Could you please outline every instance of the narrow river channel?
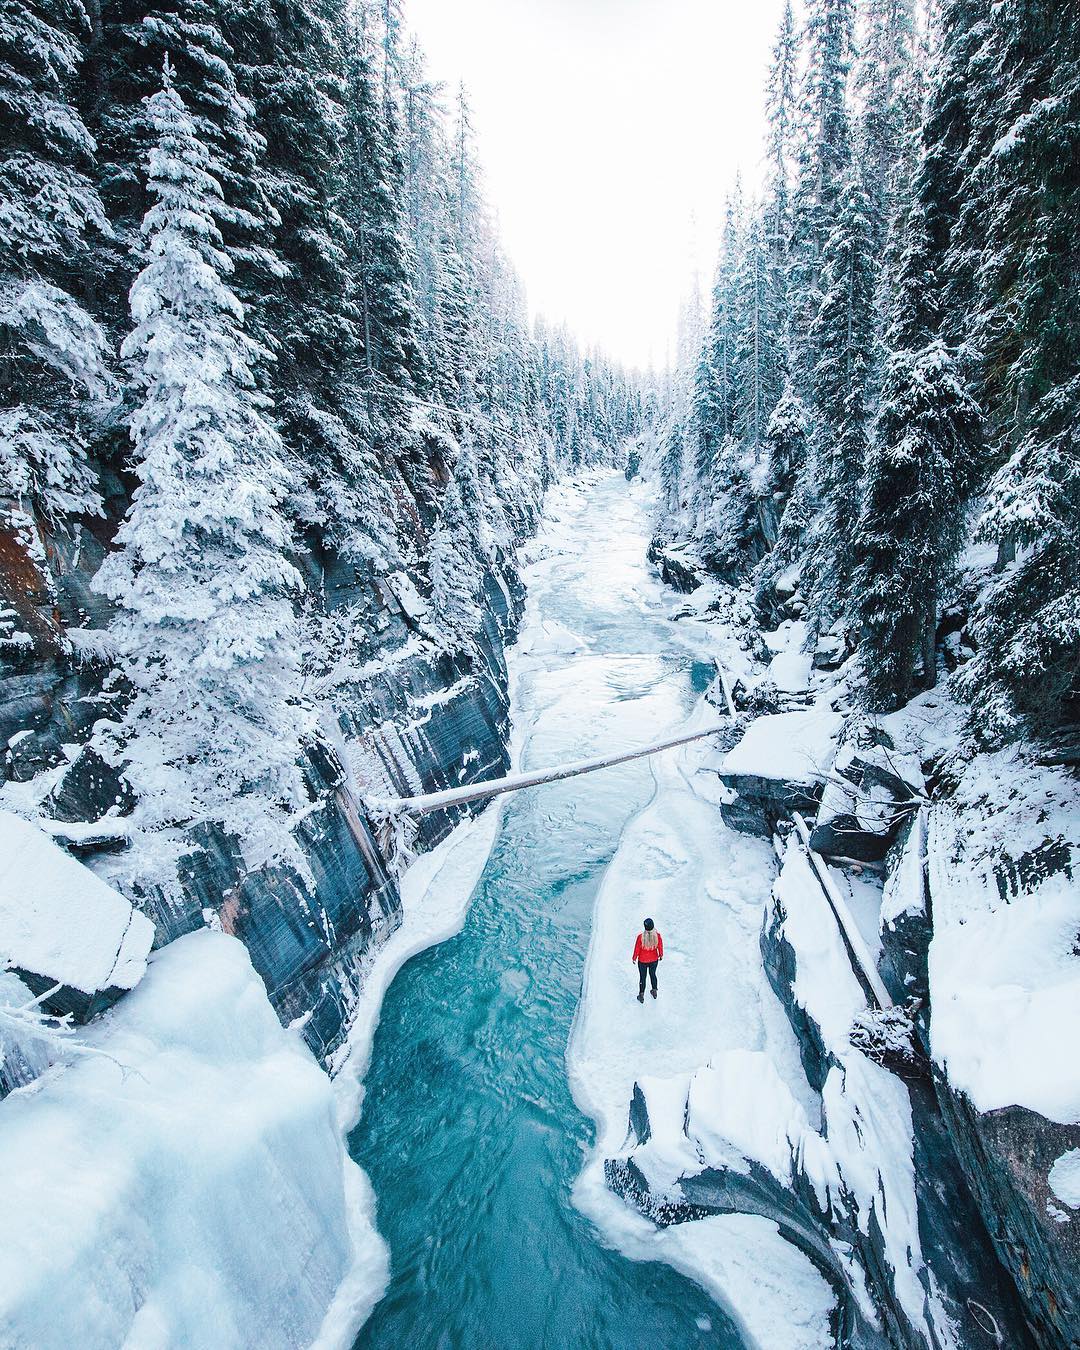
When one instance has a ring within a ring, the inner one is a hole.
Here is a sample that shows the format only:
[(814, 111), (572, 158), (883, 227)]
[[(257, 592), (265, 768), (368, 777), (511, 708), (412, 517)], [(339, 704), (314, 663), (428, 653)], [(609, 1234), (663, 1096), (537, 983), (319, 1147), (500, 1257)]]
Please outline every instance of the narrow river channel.
[[(567, 1084), (565, 1053), (579, 999), (595, 892), (627, 822), (651, 797), (655, 783), (647, 760), (519, 793), (507, 798), (495, 844), (460, 935), (410, 960), (389, 988), (374, 1043), (362, 1118), (350, 1140), (352, 1154), (368, 1173), (378, 1197), (378, 1225), (391, 1249), (391, 1285), (358, 1339), (358, 1348), (475, 1350), (682, 1349), (707, 1345), (734, 1350), (742, 1343), (720, 1309), (698, 1287), (664, 1265), (636, 1263), (609, 1249), (569, 1197), (592, 1139), (592, 1124), (576, 1109)], [(649, 740), (680, 723), (713, 674), (679, 640), (668, 615), (672, 602), (646, 563), (647, 509), (638, 492), (612, 474), (578, 494), (562, 494), (555, 534), (563, 543), (531, 567), (528, 636), (515, 660), (514, 717), (523, 737), (522, 766), (558, 763)], [(642, 1015), (631, 988), (633, 932), (627, 934), (627, 1016)]]

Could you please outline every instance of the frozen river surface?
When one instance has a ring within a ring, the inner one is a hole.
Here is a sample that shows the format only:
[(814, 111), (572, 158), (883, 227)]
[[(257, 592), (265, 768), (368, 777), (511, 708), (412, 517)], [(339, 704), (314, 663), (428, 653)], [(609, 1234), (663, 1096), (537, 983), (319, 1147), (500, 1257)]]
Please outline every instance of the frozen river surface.
[[(373, 1047), (362, 1119), (351, 1138), (351, 1151), (370, 1176), (378, 1202), (378, 1223), (391, 1251), (391, 1284), (357, 1341), (358, 1347), (565, 1350), (606, 1347), (648, 1350), (741, 1346), (739, 1335), (703, 1290), (664, 1264), (629, 1260), (607, 1246), (570, 1196), (594, 1140), (593, 1123), (577, 1110), (567, 1084), (566, 1051), (579, 998), (597, 888), (627, 823), (652, 798), (656, 781), (646, 760), (507, 797), (496, 841), (460, 934), (410, 960), (388, 990)], [(557, 763), (647, 741), (681, 725), (713, 673), (678, 637), (668, 615), (672, 602), (646, 563), (647, 507), (619, 476), (606, 476), (586, 491), (561, 491), (529, 575), (529, 620), (515, 664), (514, 701), (523, 767)], [(626, 934), (627, 1017), (648, 1017), (655, 1009), (637, 1005), (631, 929)]]

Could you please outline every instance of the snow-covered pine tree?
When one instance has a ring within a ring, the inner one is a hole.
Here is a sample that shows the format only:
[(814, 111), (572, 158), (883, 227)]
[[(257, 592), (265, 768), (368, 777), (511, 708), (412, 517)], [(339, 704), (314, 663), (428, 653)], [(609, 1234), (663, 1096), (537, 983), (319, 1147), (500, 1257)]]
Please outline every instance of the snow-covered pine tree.
[(769, 284), (776, 301), (778, 330), (786, 372), (787, 349), (790, 338), (789, 291), (792, 233), (792, 187), (795, 161), (798, 109), (800, 43), (791, 1), (786, 0), (772, 56), (766, 87), (767, 148), (768, 176), (764, 214), (764, 225), (768, 254)]
[(821, 275), (823, 297), (810, 337), (815, 355), (812, 385), (813, 410), (811, 462), (816, 509), (803, 577), (809, 601), (809, 636), (822, 633), (843, 615), (851, 591), (855, 543), (861, 504), (860, 489), (871, 417), (870, 386), (875, 339), (875, 269), (869, 204), (857, 170), (850, 171), (837, 206), (837, 218), (823, 253)]
[(696, 353), (688, 342), (679, 358), (684, 362), (696, 359), (693, 369), (692, 400), (688, 410), (686, 438), (694, 450), (686, 469), (690, 477), (691, 501), (695, 519), (695, 535), (704, 541), (708, 532), (708, 521), (717, 493), (716, 468), (722, 445), (734, 434), (738, 391), (737, 351), (738, 327), (738, 302), (737, 283), (744, 244), (744, 226), (741, 193), (737, 187), (726, 203), (724, 225), (711, 295), (708, 322)]
[(738, 377), (734, 432), (759, 459), (769, 420), (783, 390), (785, 364), (782, 353), (782, 295), (776, 292), (777, 271), (771, 268), (765, 222), (761, 210), (755, 207), (751, 215), (734, 282), (737, 322), (734, 355)]
[(455, 642), (469, 644), (474, 641), (482, 619), (479, 598), (485, 565), (489, 559), (490, 541), (484, 516), (473, 448), (466, 438), (461, 447), (449, 481), (442, 495), (436, 527), (432, 536), (429, 556), (433, 598), (436, 614), (443, 624), (449, 645)]
[(420, 368), (421, 355), (415, 335), (416, 309), (411, 280), (416, 269), (406, 228), (405, 171), (400, 148), (394, 100), (382, 93), (392, 65), (387, 50), (390, 34), (382, 41), (360, 5), (351, 34), (348, 78), (347, 161), (344, 202), (354, 241), (353, 271), (356, 277), (363, 332), (365, 365), (371, 388), (372, 404), (380, 406), (391, 435), (402, 435), (401, 419), (407, 415), (399, 400), (424, 383)]
[(657, 521), (657, 533), (666, 540), (672, 540), (678, 533), (683, 501), (684, 450), (682, 425), (674, 418), (668, 418), (660, 433), (659, 454), (659, 517)]
[(111, 385), (104, 335), (79, 297), (89, 271), (89, 239), (110, 233), (103, 208), (90, 175), (95, 144), (69, 98), (81, 57), (79, 42), (68, 21), (82, 13), (56, 0), (0, 0), (0, 199), (4, 227), (0, 230), (0, 333), (4, 339), (0, 368), (0, 522), (16, 528), (27, 546), (37, 552), (35, 517), (60, 526), (81, 514), (101, 511), (95, 476), (86, 460), (86, 443), (95, 413)]
[(141, 803), (142, 820), (151, 825), (214, 817), (242, 835), (265, 827), (277, 810), (299, 799), (298, 753), (309, 720), (297, 697), (297, 630), (288, 593), (300, 580), (288, 558), (290, 535), (280, 510), (287, 484), (280, 439), (267, 418), (269, 401), (256, 390), (253, 369), (264, 353), (243, 329), (243, 309), (227, 282), (233, 266), (223, 247), (218, 219), (226, 211), (218, 176), (220, 166), (174, 86), (166, 63), (163, 88), (146, 105), (155, 140), (148, 158), (148, 189), (153, 202), (143, 224), (142, 266), (131, 291), (132, 330), (123, 347), (139, 396), (131, 424), (137, 486), (126, 520), (94, 583), (120, 607), (113, 628), (131, 698), (111, 736)]
[(966, 530), (965, 506), (981, 467), (981, 417), (953, 354), (940, 337), (939, 289), (921, 211), (914, 209), (909, 219), (903, 269), (899, 283), (879, 415), (863, 481), (863, 508), (853, 546), (857, 566), (851, 601), (853, 621), (859, 631), (864, 703), (871, 711), (888, 712), (908, 701), (913, 691), (919, 665), (923, 687), (933, 686), (936, 676), (935, 639), (942, 585), (963, 544)]
[(918, 198), (942, 290), (941, 334), (948, 346), (956, 348), (966, 365), (974, 356), (967, 348), (974, 305), (974, 272), (982, 226), (970, 215), (970, 239), (956, 228), (966, 195), (965, 166), (982, 154), (974, 139), (985, 136), (976, 107), (980, 90), (986, 88), (986, 74), (979, 70), (980, 39), (986, 10), (982, 0), (942, 0), (939, 22), (935, 25), (939, 40), (923, 126), (919, 174)]
[(285, 271), (267, 286), (257, 309), (258, 333), (276, 358), (266, 372), (293, 479), (288, 510), (327, 549), (351, 559), (366, 556), (382, 567), (397, 551), (393, 504), (394, 490), (405, 496), (392, 458), (379, 459), (362, 388), (364, 355), (359, 312), (350, 264), (350, 233), (343, 216), (347, 163), (347, 45), (344, 6), (339, 0), (280, 0), (271, 7), (244, 0), (217, 0), (227, 34), (235, 49), (238, 72), (264, 142), (259, 175), (279, 220), (273, 230), (274, 249)]
[(255, 125), (253, 105), (239, 86), (237, 56), (226, 35), (226, 24), (232, 19), (241, 42), (251, 44), (251, 17), (243, 0), (186, 0), (172, 4), (159, 0), (108, 0), (87, 7), (93, 22), (89, 66), (82, 90), (87, 121), (100, 144), (101, 190), (107, 211), (122, 246), (106, 256), (106, 284), (101, 287), (101, 301), (110, 329), (121, 333), (127, 324), (126, 297), (131, 283), (135, 241), (148, 205), (142, 169), (152, 136), (144, 115), (145, 99), (157, 91), (163, 60), (170, 60), (176, 86), (209, 148), (216, 154), (228, 209), (219, 218), (224, 245), (234, 264), (232, 286), (249, 311), (249, 328), (264, 341), (269, 337), (262, 318), (263, 304), (282, 268), (273, 243), (278, 217), (262, 169), (265, 142)]
[(790, 281), (791, 313), (790, 343), (792, 368), (802, 389), (808, 389), (816, 357), (811, 330), (823, 295), (822, 268), (825, 247), (833, 228), (839, 198), (850, 173), (852, 152), (847, 96), (847, 83), (853, 44), (853, 0), (809, 0), (802, 40), (805, 56), (795, 186), (792, 199), (792, 225)]
[(807, 411), (790, 378), (785, 385), (766, 429), (766, 446), (768, 462), (767, 490), (771, 493), (786, 498), (790, 495), (806, 462), (808, 439)]
[(763, 490), (765, 534), (772, 547), (759, 564), (756, 576), (756, 603), (767, 614), (774, 599), (773, 585), (784, 572), (800, 563), (809, 515), (810, 474), (805, 471), (808, 454), (807, 410), (789, 377), (765, 432), (767, 465)]
[[(1015, 736), (1024, 725), (1043, 730), (1080, 715), (1080, 338), (1074, 309), (1080, 288), (1076, 244), (1080, 221), (1080, 17), (1075, 6), (1005, 0), (986, 18), (977, 66), (1008, 92), (999, 103), (990, 152), (968, 170), (969, 203), (962, 212), (957, 233), (971, 246), (978, 235), (976, 340), (980, 355), (981, 390), (1000, 467), (990, 484), (981, 523), (982, 535), (997, 541), (1002, 559), (1016, 555), (979, 601), (973, 625), (980, 651), (964, 673), (980, 722), (994, 736)], [(984, 85), (979, 106), (989, 117), (990, 89)]]
[(909, 99), (916, 32), (914, 0), (864, 0), (859, 58), (855, 66), (853, 83), (861, 105), (858, 129), (858, 157), (871, 210), (871, 223), (878, 255), (882, 254), (892, 223), (910, 186), (902, 178), (911, 128)]

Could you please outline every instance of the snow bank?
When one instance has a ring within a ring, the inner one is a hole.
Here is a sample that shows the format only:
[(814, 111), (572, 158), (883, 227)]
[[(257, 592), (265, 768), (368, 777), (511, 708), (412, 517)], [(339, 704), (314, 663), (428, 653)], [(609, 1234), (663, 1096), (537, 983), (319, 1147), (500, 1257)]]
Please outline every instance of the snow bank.
[(665, 1231), (665, 1259), (699, 1282), (723, 1306), (736, 1308), (740, 1329), (748, 1345), (765, 1350), (831, 1350), (835, 1343), (829, 1327), (834, 1300), (831, 1288), (809, 1259), (782, 1238), (775, 1223), (758, 1215), (730, 1214), (679, 1225)]
[(880, 920), (882, 928), (896, 924), (903, 915), (922, 915), (926, 908), (925, 868), (927, 836), (927, 809), (922, 807), (915, 817), (898, 859), (885, 880), (882, 898)]
[[(832, 1291), (809, 1259), (783, 1239), (774, 1222), (740, 1214), (658, 1229), (607, 1190), (602, 1162), (625, 1153), (627, 1109), (644, 1066), (658, 1066), (646, 1079), (652, 1139), (635, 1157), (659, 1187), (700, 1166), (698, 1130), (730, 1161), (738, 1160), (740, 1144), (755, 1140), (779, 1168), (788, 1120), (818, 1119), (818, 1102), (803, 1076), (794, 1035), (762, 969), (757, 940), (774, 863), (767, 844), (724, 829), (717, 802), (705, 797), (712, 776), (692, 776), (709, 752), (697, 743), (652, 763), (658, 792), (648, 807), (627, 826), (598, 894), (583, 993), (568, 1054), (569, 1079), (577, 1105), (597, 1122), (597, 1145), (575, 1188), (575, 1201), (615, 1245), (631, 1258), (667, 1261), (707, 1289), (739, 1323), (749, 1344), (768, 1350), (814, 1350), (831, 1344), (829, 1317), (834, 1301)], [(643, 913), (653, 914), (666, 942), (658, 1002), (638, 1005), (630, 949)], [(688, 1096), (694, 1121), (694, 1143), (683, 1128)]]
[(45, 832), (6, 811), (0, 810), (0, 962), (90, 995), (109, 988), (132, 989), (143, 975), (154, 935), (153, 923), (81, 863), (63, 851)]
[(805, 711), (798, 711), (762, 716), (752, 722), (741, 740), (726, 756), (720, 770), (723, 776), (750, 776), (786, 782), (803, 782), (820, 781), (827, 774), (836, 751), (835, 740), (843, 726), (843, 717), (826, 709), (816, 708)]
[(934, 806), (929, 833), (929, 878), (935, 930), (929, 952), (931, 999), (931, 1051), (954, 1087), (966, 1093), (980, 1113), (1017, 1104), (1063, 1124), (1080, 1121), (1080, 1060), (1074, 1043), (1080, 1019), (1080, 962), (1074, 948), (1080, 925), (1080, 797), (1075, 780), (1067, 774), (1028, 765), (1017, 749), (977, 757), (968, 766), (951, 801)]
[(1080, 1149), (1073, 1149), (1066, 1152), (1056, 1159), (1048, 1175), (1048, 1187), (1060, 1201), (1071, 1209), (1080, 1209)]
[(781, 692), (798, 693), (809, 689), (813, 676), (812, 654), (804, 650), (806, 639), (806, 622), (787, 620), (774, 631), (762, 633), (762, 638), (773, 656), (763, 678), (775, 685)]
[(350, 1168), (335, 1121), (331, 1085), (297, 1036), (281, 1028), (241, 943), (224, 935), (201, 930), (157, 952), (140, 986), (85, 1035), (86, 1042), (103, 1053), (51, 1072), (3, 1102), (0, 1120), (0, 1344), (30, 1350), (131, 1346), (221, 1350), (242, 1346), (291, 1347), (308, 1344), (352, 1259), (345, 1179)]
[(813, 671), (811, 655), (800, 651), (782, 651), (774, 656), (768, 668), (768, 678), (780, 691), (793, 693), (805, 691), (809, 686)]

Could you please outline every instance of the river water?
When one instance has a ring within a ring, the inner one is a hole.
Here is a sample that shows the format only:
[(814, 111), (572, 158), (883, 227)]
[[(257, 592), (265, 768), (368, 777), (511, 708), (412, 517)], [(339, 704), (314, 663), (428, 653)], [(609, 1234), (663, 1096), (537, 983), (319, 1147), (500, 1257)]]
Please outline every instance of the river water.
[[(391, 1249), (391, 1283), (356, 1345), (399, 1350), (525, 1350), (675, 1350), (706, 1345), (734, 1350), (742, 1343), (723, 1313), (697, 1286), (664, 1265), (632, 1262), (609, 1248), (571, 1201), (571, 1189), (592, 1142), (592, 1123), (577, 1111), (567, 1085), (565, 1054), (578, 1001), (596, 889), (628, 820), (649, 801), (655, 785), (647, 760), (510, 795), (463, 932), (408, 962), (389, 988), (373, 1045), (362, 1118), (350, 1140), (351, 1153), (370, 1176), (377, 1197), (379, 1227)], [(647, 565), (647, 503), (619, 476), (607, 475), (583, 490), (562, 490), (529, 577), (529, 621), (514, 666), (514, 718), (522, 738), (522, 767), (559, 763), (645, 742), (679, 726), (713, 674), (679, 639), (667, 614), (672, 602)], [(638, 1009), (627, 933), (627, 1015)]]

